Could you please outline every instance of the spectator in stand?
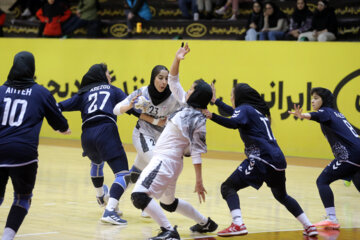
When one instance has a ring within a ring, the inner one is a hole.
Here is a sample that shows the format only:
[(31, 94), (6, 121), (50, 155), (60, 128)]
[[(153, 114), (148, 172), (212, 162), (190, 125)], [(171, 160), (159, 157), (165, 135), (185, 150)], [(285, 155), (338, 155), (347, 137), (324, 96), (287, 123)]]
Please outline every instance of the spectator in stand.
[(6, 15), (0, 8), (0, 37), (3, 37), (3, 26), (5, 22), (6, 16)]
[(132, 33), (134, 26), (137, 22), (141, 22), (142, 23), (145, 21), (149, 21), (152, 17), (152, 15), (148, 4), (146, 0), (127, 0), (127, 4), (129, 5), (130, 9), (125, 12), (127, 22), (128, 32), (127, 38), (131, 38), (132, 37)]
[(259, 40), (281, 40), (283, 39), (288, 28), (288, 24), (286, 14), (281, 11), (277, 5), (270, 1), (265, 3), (264, 18), (264, 23), (263, 28), (259, 34)]
[(262, 28), (264, 20), (263, 16), (262, 5), (260, 1), (256, 0), (253, 3), (252, 8), (252, 12), (249, 17), (248, 20), (247, 25), (247, 29), (248, 29), (246, 33), (245, 40), (250, 41), (254, 41), (258, 39), (258, 35), (260, 31)]
[(200, 14), (200, 18), (211, 19), (212, 17), (212, 7), (213, 1), (211, 0), (197, 0), (197, 2), (198, 10)]
[[(199, 16), (197, 4), (197, 0), (179, 0), (178, 2), (180, 10), (181, 10), (183, 18), (190, 19), (194, 19), (194, 21), (197, 21), (199, 18)], [(190, 14), (189, 8), (191, 9), (191, 13)]]
[(43, 28), (42, 36), (47, 37), (61, 37), (62, 33), (61, 27), (61, 23), (66, 21), (71, 15), (71, 11), (69, 9), (63, 8), (63, 7), (59, 2), (59, 0), (47, 0), (47, 3), (43, 4), (45, 5), (37, 11), (36, 15), (42, 23), (45, 23), (44, 30)]
[(306, 0), (297, 0), (297, 3), (296, 8), (293, 14), (290, 19), (290, 22), (289, 31), (286, 35), (286, 40), (297, 40), (299, 36), (301, 33), (309, 31), (311, 29), (312, 19), (312, 13), (308, 8)]
[(63, 30), (65, 37), (72, 34), (75, 30), (82, 27), (86, 27), (87, 33), (87, 38), (95, 38), (100, 37), (100, 22), (98, 18), (97, 12), (100, 8), (99, 0), (80, 0), (77, 8), (76, 15), (72, 16), (67, 22), (63, 24)]
[(318, 1), (317, 9), (314, 14), (312, 22), (312, 27), (313, 31), (305, 32), (301, 34), (298, 39), (300, 41), (331, 41), (336, 40), (337, 28), (337, 21), (334, 10), (333, 8), (329, 7), (329, 4), (327, 0)]
[(215, 13), (219, 15), (224, 15), (229, 7), (232, 6), (232, 15), (230, 19), (228, 20), (237, 20), (237, 16), (239, 7), (239, 2), (249, 2), (252, 0), (227, 0), (226, 4), (222, 7), (217, 10), (215, 10)]

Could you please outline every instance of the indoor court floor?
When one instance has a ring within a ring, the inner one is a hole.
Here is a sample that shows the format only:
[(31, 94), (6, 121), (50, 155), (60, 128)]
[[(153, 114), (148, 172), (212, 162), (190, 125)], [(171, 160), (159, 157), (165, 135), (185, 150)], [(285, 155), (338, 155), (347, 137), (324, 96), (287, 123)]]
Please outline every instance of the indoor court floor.
[[(128, 221), (128, 225), (124, 226), (107, 225), (100, 222), (103, 211), (98, 205), (95, 198), (95, 193), (89, 176), (90, 168), (90, 161), (82, 156), (82, 151), (78, 141), (61, 141), (49, 139), (41, 139), (39, 149), (39, 168), (31, 208), (15, 239), (34, 240), (109, 240), (113, 239), (124, 240), (141, 240), (157, 235), (159, 227), (153, 220), (141, 218), (140, 211), (131, 204), (130, 196), (133, 186), (128, 189), (121, 198), (119, 207), (124, 213), (123, 218)], [(240, 201), (242, 209), (243, 218), (249, 232), (246, 236), (226, 238), (217, 237), (216, 233), (206, 234), (192, 234), (189, 229), (195, 222), (175, 213), (166, 213), (171, 223), (177, 226), (182, 239), (200, 239), (204, 240), (225, 239), (235, 240), (240, 239), (262, 239), (271, 240), (284, 239), (288, 240), (297, 239), (308, 239), (302, 235), (302, 226), (286, 209), (275, 200), (269, 189), (264, 185), (259, 191), (249, 188), (239, 191)], [(203, 160), (203, 179), (207, 194), (205, 203), (199, 204), (198, 195), (194, 193), (195, 179), (191, 159), (185, 158), (183, 171), (179, 178), (177, 188), (177, 197), (188, 201), (203, 214), (210, 217), (219, 224), (218, 230), (228, 227), (232, 221), (226, 203), (222, 198), (220, 192), (221, 183), (231, 174), (244, 158), (243, 154), (209, 152)], [(325, 214), (315, 183), (317, 177), (329, 161), (317, 159), (288, 158), (287, 179), (287, 192), (298, 201), (311, 221), (314, 223), (323, 219)], [(359, 193), (353, 185), (345, 187), (342, 181), (337, 181), (331, 185), (335, 195), (337, 215), (341, 224), (341, 231), (324, 231), (316, 238), (309, 239), (345, 240), (360, 239), (360, 202)], [(4, 202), (0, 209), (0, 237), (3, 230), (8, 212), (12, 203), (13, 189), (9, 180)], [(110, 186), (113, 180), (113, 174), (107, 165), (105, 170), (105, 183)], [(130, 167), (136, 155), (130, 146), (126, 146)]]

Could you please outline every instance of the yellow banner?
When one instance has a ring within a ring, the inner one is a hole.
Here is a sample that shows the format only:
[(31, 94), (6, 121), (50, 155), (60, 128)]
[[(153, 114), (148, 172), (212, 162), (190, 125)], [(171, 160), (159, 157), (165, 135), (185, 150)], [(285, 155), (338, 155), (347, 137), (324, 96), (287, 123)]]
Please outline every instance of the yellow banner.
[[(331, 150), (317, 123), (312, 121), (296, 120), (287, 114), (288, 109), (295, 103), (301, 103), (306, 111), (310, 111), (310, 88), (319, 86), (329, 88), (336, 96), (338, 108), (356, 129), (360, 130), (360, 67), (359, 63), (360, 43), (345, 43), (273, 42), (215, 41), (189, 40), (191, 52), (181, 64), (180, 79), (186, 91), (194, 81), (201, 78), (208, 82), (216, 81), (217, 95), (230, 105), (230, 93), (234, 82), (246, 82), (263, 94), (266, 101), (271, 105), (272, 127), (275, 136), (285, 155), (292, 156), (332, 158)], [(37, 82), (46, 87), (53, 93), (57, 101), (63, 101), (77, 92), (80, 81), (91, 65), (95, 63), (106, 62), (116, 80), (113, 84), (131, 94), (133, 90), (148, 84), (153, 66), (160, 64), (170, 67), (176, 51), (180, 46), (181, 41), (165, 40), (129, 40), (17, 39), (2, 39), (0, 41), (1, 64), (0, 73), (1, 84), (5, 81), (12, 64), (15, 53), (24, 50), (32, 52), (35, 56)], [(226, 129), (210, 121), (207, 124), (207, 142), (209, 150), (243, 152), (243, 144), (237, 131)], [(73, 133), (70, 137), (57, 134), (47, 124), (43, 125), (41, 136), (56, 138), (68, 138), (79, 139), (81, 132), (81, 120), (79, 112), (65, 113)], [(123, 143), (132, 143), (131, 135), (136, 122), (135, 117), (125, 115), (118, 118), (119, 132)], [(219, 112), (215, 106), (209, 106), (210, 111)]]

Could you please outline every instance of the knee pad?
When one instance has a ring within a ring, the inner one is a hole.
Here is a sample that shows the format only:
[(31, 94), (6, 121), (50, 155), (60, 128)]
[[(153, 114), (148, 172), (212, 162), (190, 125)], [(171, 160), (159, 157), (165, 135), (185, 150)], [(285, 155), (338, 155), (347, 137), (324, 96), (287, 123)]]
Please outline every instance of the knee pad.
[(139, 177), (142, 171), (136, 167), (134, 165), (130, 170), (130, 179), (131, 183), (135, 184), (137, 181), (137, 180)]
[(133, 203), (133, 204), (136, 208), (144, 210), (147, 206), (151, 200), (151, 199), (146, 193), (142, 192), (135, 192), (131, 194), (131, 199)]
[(124, 190), (126, 189), (131, 179), (131, 175), (129, 171), (122, 171), (122, 172), (115, 174), (115, 179), (114, 183), (116, 183), (120, 185)]
[(160, 202), (161, 207), (165, 210), (169, 212), (175, 212), (177, 208), (179, 200), (178, 202), (178, 198), (176, 198), (173, 203), (172, 203), (168, 205)]
[(234, 189), (230, 187), (226, 181), (223, 184), (222, 182), (221, 188), (221, 192), (223, 199), (225, 199), (226, 200), (228, 196), (235, 194), (237, 194), (237, 193)]
[(14, 199), (13, 206), (18, 206), (23, 208), (27, 211), (29, 210), (31, 203), (32, 194), (18, 194), (14, 193)]
[(91, 169), (90, 174), (92, 178), (98, 177), (102, 177), (104, 176), (103, 172), (104, 162), (100, 164), (96, 164), (92, 162), (91, 163)]

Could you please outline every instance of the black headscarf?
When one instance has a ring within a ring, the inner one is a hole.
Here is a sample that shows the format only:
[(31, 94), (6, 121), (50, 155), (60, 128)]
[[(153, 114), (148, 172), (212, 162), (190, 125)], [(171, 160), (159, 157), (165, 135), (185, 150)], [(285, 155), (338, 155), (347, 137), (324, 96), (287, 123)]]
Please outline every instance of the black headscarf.
[(195, 108), (206, 109), (213, 95), (212, 90), (209, 84), (204, 81), (205, 80), (200, 79), (193, 82), (196, 83), (196, 84), (194, 88), (194, 92), (191, 95), (187, 101), (187, 104)]
[(108, 84), (108, 80), (106, 76), (107, 66), (104, 64), (96, 64), (92, 66), (91, 66), (87, 73), (83, 76), (79, 89), (78, 94), (80, 94), (84, 93), (88, 91), (92, 88), (96, 86), (104, 84)]
[(12, 87), (19, 89), (23, 89), (28, 88), (36, 84), (34, 80), (35, 68), (35, 61), (34, 57), (32, 53), (26, 51), (22, 51), (22, 52), (17, 53), (14, 58), (13, 65), (9, 73), (7, 80), (4, 84), (4, 85)]
[(236, 85), (234, 89), (235, 107), (237, 107), (243, 104), (249, 104), (264, 115), (268, 117), (271, 117), (270, 113), (269, 108), (266, 103), (257, 91), (245, 83), (240, 83)]
[(273, 10), (273, 14), (270, 15), (268, 19), (269, 27), (271, 28), (276, 27), (279, 19), (286, 18), (284, 19), (288, 18), (286, 16), (279, 8), (275, 3), (271, 1), (268, 1), (264, 3), (265, 8), (266, 8), (266, 4), (268, 4), (272, 6)]
[(63, 15), (65, 10), (63, 6), (60, 4), (59, 0), (54, 0), (56, 1), (52, 4), (50, 4), (46, 1), (42, 8), (43, 10), (43, 15), (49, 18), (49, 22), (51, 22), (53, 17), (59, 16)]
[[(254, 0), (252, 6), (252, 12), (249, 16), (247, 24), (247, 27), (248, 29), (251, 23), (255, 23), (257, 27), (256, 28), (257, 31), (260, 31), (263, 27), (263, 21), (264, 23), (263, 16), (263, 8), (262, 3), (258, 0)], [(256, 13), (253, 9), (255, 4), (259, 4), (260, 5), (260, 9), (259, 13)]]
[(163, 92), (159, 92), (156, 88), (154, 84), (155, 79), (158, 74), (163, 70), (169, 72), (167, 68), (165, 66), (161, 65), (156, 65), (152, 70), (151, 76), (150, 83), (148, 87), (148, 91), (153, 104), (156, 105), (160, 104), (161, 103), (167, 99), (171, 94), (171, 92), (168, 85), (167, 86)]
[(307, 2), (306, 0), (303, 0), (305, 5), (303, 9), (301, 10), (300, 10), (296, 7), (294, 12), (292, 16), (292, 17), (294, 21), (297, 25), (299, 28), (305, 22), (308, 17), (312, 15), (312, 12), (308, 9)]
[(316, 88), (312, 88), (310, 93), (311, 95), (315, 93), (320, 96), (323, 102), (321, 107), (325, 107), (334, 108), (334, 96), (331, 91), (325, 88), (318, 87)]

